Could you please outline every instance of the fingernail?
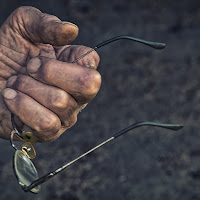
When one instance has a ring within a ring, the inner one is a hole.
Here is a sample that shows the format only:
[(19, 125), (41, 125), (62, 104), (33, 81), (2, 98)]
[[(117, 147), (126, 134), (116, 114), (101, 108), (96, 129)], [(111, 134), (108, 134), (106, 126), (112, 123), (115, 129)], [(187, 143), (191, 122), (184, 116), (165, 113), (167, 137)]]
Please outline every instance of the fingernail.
[(95, 68), (96, 66), (95, 60), (91, 60), (89, 64), (91, 68)]
[(62, 24), (68, 24), (76, 27), (77, 29), (78, 27), (78, 26), (70, 22), (64, 21), (55, 21)]
[(14, 99), (16, 97), (17, 93), (15, 90), (8, 88), (6, 88), (2, 93), (3, 97), (9, 100)]
[(30, 74), (31, 72), (33, 74), (37, 72), (41, 65), (41, 60), (38, 58), (33, 58), (28, 62), (27, 67), (28, 70)]
[(13, 86), (17, 79), (17, 76), (12, 76), (7, 80), (6, 87), (8, 87), (9, 88)]

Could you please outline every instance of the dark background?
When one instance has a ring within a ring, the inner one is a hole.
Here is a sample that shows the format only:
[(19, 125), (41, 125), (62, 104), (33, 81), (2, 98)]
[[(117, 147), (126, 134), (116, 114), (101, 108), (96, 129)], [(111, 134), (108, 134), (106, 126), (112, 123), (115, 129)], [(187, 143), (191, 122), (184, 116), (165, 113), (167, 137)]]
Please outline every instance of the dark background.
[(161, 51), (152, 49), (146, 46), (128, 41), (120, 41), (98, 50), (101, 60), (99, 71), (102, 76), (102, 87), (97, 96), (79, 116), (77, 124), (54, 142), (36, 145), (37, 157), (34, 161), (40, 176), (83, 153), (110, 136), (115, 132), (135, 122), (145, 120), (170, 123), (183, 123), (185, 126), (183, 130), (176, 132), (155, 128), (140, 128), (116, 140), (100, 149), (43, 185), (41, 192), (37, 195), (25, 193), (19, 187), (12, 170), (12, 157), (13, 151), (8, 141), (0, 140), (0, 200), (4, 199), (69, 200), (114, 200), (196, 200), (200, 199), (200, 98), (200, 68), (200, 57), (199, 53), (200, 41), (200, 1), (194, 0), (184, 0), (180, 1), (168, 0), (126, 0), (122, 1), (116, 0), (46, 0), (42, 1), (36, 0), (0, 0), (0, 22), (2, 23), (13, 10), (22, 5), (35, 6), (44, 12), (58, 16), (61, 20), (70, 21), (78, 25), (80, 29), (79, 36), (73, 44), (81, 44), (93, 47), (100, 42), (116, 35), (128, 35), (154, 41), (166, 42), (167, 48)]

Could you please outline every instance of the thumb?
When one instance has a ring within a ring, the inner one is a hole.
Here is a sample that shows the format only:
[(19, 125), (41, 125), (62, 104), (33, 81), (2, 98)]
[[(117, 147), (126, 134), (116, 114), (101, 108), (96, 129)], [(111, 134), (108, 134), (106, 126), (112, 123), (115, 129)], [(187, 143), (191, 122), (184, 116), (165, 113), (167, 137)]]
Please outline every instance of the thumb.
[(75, 25), (69, 22), (63, 22), (58, 18), (55, 16), (43, 13), (39, 10), (33, 7), (32, 7), (24, 6), (26, 7), (21, 7), (17, 9), (12, 13), (11, 18), (12, 23), (15, 23), (15, 27), (23, 37), (29, 40), (34, 43), (42, 43), (46, 44), (47, 43), (55, 46), (59, 46), (66, 45), (70, 43), (77, 37), (78, 33), (78, 27)]

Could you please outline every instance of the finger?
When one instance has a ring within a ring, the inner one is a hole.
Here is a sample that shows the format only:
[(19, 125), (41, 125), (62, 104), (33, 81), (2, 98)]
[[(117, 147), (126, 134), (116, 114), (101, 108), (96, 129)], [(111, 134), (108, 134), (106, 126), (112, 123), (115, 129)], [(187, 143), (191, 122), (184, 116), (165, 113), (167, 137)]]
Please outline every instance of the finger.
[[(19, 118), (20, 117), (15, 116), (14, 118), (15, 122), (20, 129), (21, 130), (28, 132), (34, 132), (34, 130), (22, 122)], [(68, 126), (67, 128), (63, 126), (62, 126), (56, 134), (52, 135), (51, 134), (50, 140), (54, 140), (56, 139), (68, 129)], [(42, 139), (42, 140), (37, 138), (36, 134), (35, 137), (35, 142), (44, 142), (49, 141), (47, 137)], [(20, 137), (16, 137), (16, 138), (13, 139), (15, 140), (21, 140), (21, 138)]]
[[(70, 63), (74, 61), (83, 55), (91, 50), (91, 48), (85, 46), (79, 45), (69, 45), (62, 48), (58, 48), (54, 47), (56, 51), (56, 55), (58, 60), (65, 62), (69, 62)], [(100, 58), (96, 51), (92, 51), (92, 52), (75, 63), (78, 64), (80, 64), (79, 65), (95, 69), (97, 69), (98, 66), (100, 61)]]
[(50, 140), (55, 137), (55, 136), (58, 132), (61, 126), (61, 124), (59, 118), (52, 112), (37, 102), (27, 95), (9, 88), (6, 88), (3, 93), (4, 101), (9, 110), (15, 115), (19, 117), (21, 121), (31, 128), (35, 130), (36, 137), (41, 141), (46, 141)]
[(28, 39), (34, 43), (41, 43), (54, 45), (59, 46), (65, 45), (70, 43), (77, 37), (78, 33), (78, 27), (75, 25), (69, 22), (63, 22), (58, 18), (55, 16), (43, 13), (39, 10), (35, 8), (26, 6), (25, 7), (21, 7), (15, 10), (12, 14), (10, 18), (10, 23), (12, 23), (12, 25), (24, 38)]
[(61, 121), (63, 126), (68, 127), (68, 128), (72, 126), (76, 123), (76, 111), (78, 107), (78, 105), (74, 98), (62, 89), (45, 84), (38, 81), (34, 79), (29, 76), (24, 75), (21, 75), (17, 76), (13, 76), (8, 79), (7, 83), (7, 87), (17, 90), (31, 97), (44, 106), (55, 113), (59, 118)]
[(64, 90), (70, 94), (76, 99), (79, 104), (87, 103), (96, 95), (99, 90), (101, 83), (101, 78), (100, 74), (96, 70), (89, 68), (84, 67), (76, 64), (62, 62), (54, 59), (42, 58), (41, 56), (40, 60), (38, 57), (30, 60), (27, 66), (28, 71), (31, 76), (38, 80), (60, 88)]

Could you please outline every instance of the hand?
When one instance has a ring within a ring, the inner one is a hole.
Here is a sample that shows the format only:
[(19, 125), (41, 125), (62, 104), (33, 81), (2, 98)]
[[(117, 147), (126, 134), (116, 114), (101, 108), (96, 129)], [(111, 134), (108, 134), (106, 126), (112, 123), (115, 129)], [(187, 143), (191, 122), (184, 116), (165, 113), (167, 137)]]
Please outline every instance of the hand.
[(91, 49), (83, 46), (70, 46), (69, 43), (73, 41), (78, 35), (78, 27), (68, 22), (62, 22), (57, 17), (43, 13), (32, 7), (20, 7), (12, 13), (0, 29), (0, 89), (2, 93), (0, 100), (0, 137), (8, 140), (12, 128), (10, 120), (10, 111), (16, 116), (15, 120), (20, 129), (25, 131), (29, 130), (33, 131), (36, 137), (37, 141), (45, 141), (54, 140), (62, 134), (66, 130), (75, 124), (77, 120), (77, 115), (97, 93), (101, 84), (101, 75), (96, 71), (99, 61), (99, 55), (94, 51), (87, 56), (75, 63), (70, 63)]

